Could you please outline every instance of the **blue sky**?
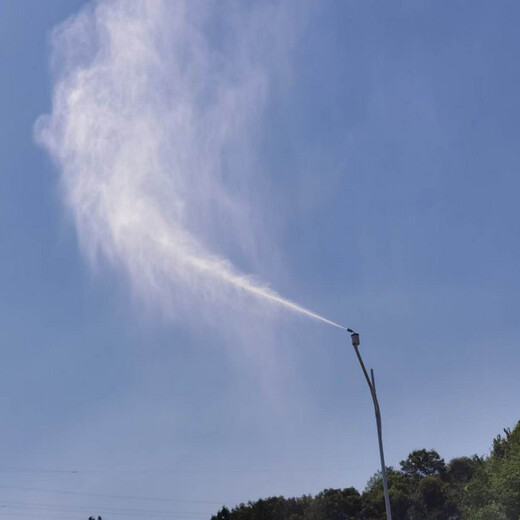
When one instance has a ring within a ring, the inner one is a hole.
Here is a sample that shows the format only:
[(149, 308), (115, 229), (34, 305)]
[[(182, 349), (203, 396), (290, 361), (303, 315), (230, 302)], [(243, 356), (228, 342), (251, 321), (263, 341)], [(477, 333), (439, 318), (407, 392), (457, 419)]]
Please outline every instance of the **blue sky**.
[[(515, 2), (400, 2), (387, 4), (376, 2), (264, 3), (265, 11), (248, 4), (226, 4), (219, 14), (188, 1), (188, 14), (167, 10), (163, 55), (168, 60), (155, 80), (179, 96), (169, 75), (180, 45), (200, 45), (191, 38), (204, 36), (206, 44), (199, 47), (205, 67), (192, 70), (203, 103), (213, 103), (213, 88), (231, 92), (237, 104), (218, 106), (213, 120), (197, 104), (191, 105), (195, 119), (184, 144), (187, 186), (183, 200), (190, 232), (213, 254), (228, 258), (240, 271), (256, 276), (284, 296), (333, 320), (359, 330), (365, 361), (377, 371), (388, 465), (396, 465), (414, 448), (435, 448), (445, 457), (485, 453), (495, 435), (518, 420), (519, 253), (518, 220), (519, 57), (518, 8)], [(34, 121), (52, 111), (52, 93), (59, 74), (51, 75), (51, 30), (83, 7), (84, 1), (4, 2), (0, 8), (2, 135), (0, 142), (1, 345), (0, 400), (2, 408), (0, 487), (7, 501), (40, 504), (182, 511), (203, 517), (219, 507), (270, 495), (315, 493), (326, 487), (363, 486), (379, 465), (371, 400), (347, 337), (344, 332), (235, 294), (206, 289), (206, 280), (172, 278), (156, 293), (148, 293), (126, 259), (89, 261), (90, 237), (77, 242), (85, 228), (63, 190), (64, 171), (34, 139)], [(58, 490), (213, 502), (206, 503), (141, 503), (62, 494)], [(205, 124), (222, 121), (222, 114), (234, 117), (229, 139), (214, 148)], [(183, 22), (197, 14), (194, 5), (208, 13), (197, 34), (183, 30)], [(164, 164), (175, 168), (177, 148), (164, 151)], [(212, 194), (222, 186), (230, 197), (228, 207)], [(209, 165), (218, 152), (219, 170), (207, 169), (203, 149)], [(163, 118), (160, 130), (180, 133)], [(97, 173), (86, 167), (87, 179)]]

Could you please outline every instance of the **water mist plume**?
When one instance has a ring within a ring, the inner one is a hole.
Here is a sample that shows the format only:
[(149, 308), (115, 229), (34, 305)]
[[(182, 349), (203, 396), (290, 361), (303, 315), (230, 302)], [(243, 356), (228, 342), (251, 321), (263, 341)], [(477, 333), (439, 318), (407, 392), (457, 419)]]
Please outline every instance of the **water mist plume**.
[[(282, 56), (291, 43), (286, 31), (276, 27), (276, 21), (285, 18), (280, 6), (270, 5), (244, 8), (241, 4), (188, 1), (106, 0), (92, 4), (54, 30), (52, 59), (55, 77), (52, 113), (39, 119), (34, 127), (37, 140), (46, 147), (59, 167), (64, 198), (73, 216), (83, 250), (92, 261), (103, 257), (116, 267), (124, 269), (137, 293), (175, 311), (187, 306), (195, 298), (232, 304), (240, 293), (252, 295), (337, 327), (344, 328), (290, 301), (237, 270), (230, 262), (211, 252), (223, 229), (241, 240), (252, 230), (242, 228), (250, 215), (240, 196), (248, 184), (251, 127), (265, 100), (272, 56)], [(218, 17), (227, 36), (213, 42), (209, 22)]]

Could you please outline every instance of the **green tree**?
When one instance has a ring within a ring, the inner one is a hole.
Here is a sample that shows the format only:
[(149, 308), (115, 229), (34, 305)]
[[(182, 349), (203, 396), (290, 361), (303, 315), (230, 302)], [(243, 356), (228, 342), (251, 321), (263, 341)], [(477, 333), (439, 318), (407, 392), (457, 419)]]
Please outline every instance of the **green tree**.
[(473, 520), (509, 520), (505, 513), (502, 506), (495, 503), (490, 504), (476, 510), (472, 511), (467, 518)]
[(467, 492), (464, 498), (465, 514), (464, 518), (468, 520), (480, 519), (493, 520), (518, 520), (520, 516), (520, 421), (513, 430), (508, 429), (504, 430), (504, 436), (500, 435), (494, 439), (490, 457), (487, 458), (473, 476), (467, 487)]
[(406, 460), (400, 462), (401, 468), (404, 474), (414, 477), (439, 476), (443, 476), (445, 472), (446, 468), (445, 462), (435, 450), (423, 450), (416, 450), (410, 453)]
[(354, 487), (343, 489), (327, 489), (318, 494), (304, 514), (304, 520), (354, 520), (359, 514), (361, 510), (361, 498), (359, 493)]
[[(498, 502), (503, 508), (507, 518), (513, 520), (518, 520), (520, 517), (520, 421), (513, 431), (505, 430), (506, 437), (500, 440), (503, 442), (496, 443), (489, 461), (490, 471), (490, 482), (491, 488), (496, 496)], [(499, 443), (501, 448), (496, 448)]]
[(445, 475), (448, 482), (457, 485), (464, 485), (470, 482), (476, 472), (483, 465), (483, 459), (477, 456), (471, 457), (460, 457), (452, 459), (447, 465)]
[(211, 516), (212, 520), (229, 520), (230, 516), (231, 515), (229, 510), (227, 507), (223, 506), (217, 513), (218, 514)]
[[(412, 483), (410, 477), (390, 467), (386, 468), (392, 514), (393, 520), (406, 520), (408, 511), (412, 502), (411, 494), (412, 492)], [(386, 519), (384, 496), (381, 471), (377, 471), (369, 480), (362, 496), (362, 514), (359, 516), (364, 520), (382, 520)]]
[(407, 517), (411, 520), (449, 520), (459, 518), (460, 514), (455, 502), (450, 499), (449, 489), (449, 485), (438, 476), (426, 476), (414, 481), (414, 488), (412, 496), (412, 504), (409, 509)]

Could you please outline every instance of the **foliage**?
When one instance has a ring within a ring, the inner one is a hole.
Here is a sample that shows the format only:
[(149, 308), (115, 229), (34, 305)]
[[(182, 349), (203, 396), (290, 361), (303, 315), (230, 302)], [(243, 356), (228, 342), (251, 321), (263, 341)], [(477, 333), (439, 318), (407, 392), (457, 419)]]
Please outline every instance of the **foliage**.
[(416, 450), (410, 453), (406, 460), (400, 462), (401, 468), (403, 473), (412, 477), (417, 478), (432, 476), (440, 476), (444, 475), (446, 467), (444, 461), (435, 450)]
[[(494, 439), (489, 457), (457, 457), (446, 463), (436, 451), (423, 449), (413, 451), (400, 463), (401, 469), (387, 468), (387, 473), (393, 520), (520, 520), (520, 421), (513, 430), (508, 429)], [(210, 520), (386, 520), (381, 472), (376, 472), (369, 480), (362, 494), (352, 487), (344, 489), (326, 489), (314, 497), (306, 496), (295, 498), (274, 497), (242, 504), (230, 510), (224, 507)]]
[(520, 519), (520, 421), (513, 431), (509, 429), (504, 430), (504, 438), (500, 435), (494, 439), (492, 451), (490, 457), (484, 462), (482, 467), (471, 481), (468, 490), (473, 500), (468, 502), (466, 519), (471, 520), (479, 515), (488, 515), (481, 518), (516, 520)]
[(351, 487), (343, 490), (331, 489), (326, 489), (317, 495), (306, 510), (304, 514), (304, 520), (355, 520), (359, 513), (361, 508), (361, 498), (359, 492), (355, 489)]

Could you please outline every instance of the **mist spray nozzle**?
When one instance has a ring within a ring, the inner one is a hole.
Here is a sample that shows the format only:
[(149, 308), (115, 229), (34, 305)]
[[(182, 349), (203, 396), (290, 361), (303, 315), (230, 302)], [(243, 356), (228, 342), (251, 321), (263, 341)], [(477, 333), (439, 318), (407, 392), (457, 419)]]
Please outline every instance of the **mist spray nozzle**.
[(356, 348), (360, 345), (360, 341), (359, 334), (354, 332), (351, 328), (347, 329), (348, 332), (351, 333), (352, 345)]

